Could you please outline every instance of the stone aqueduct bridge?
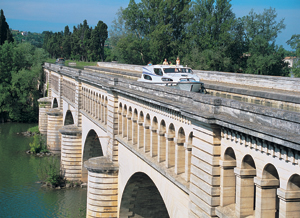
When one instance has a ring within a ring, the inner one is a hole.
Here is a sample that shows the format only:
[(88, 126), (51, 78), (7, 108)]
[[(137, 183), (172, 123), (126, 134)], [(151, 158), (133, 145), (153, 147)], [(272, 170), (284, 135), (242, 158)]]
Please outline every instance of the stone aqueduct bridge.
[(157, 218), (218, 217), (300, 217), (300, 115), (299, 80), (284, 78), (209, 72), (197, 72), (205, 81), (206, 86), (213, 95), (187, 92), (142, 83), (135, 81), (139, 67), (119, 65), (109, 69), (109, 64), (102, 63), (102, 67), (92, 67), (82, 70), (45, 63), (44, 68), (48, 86), (48, 97), (40, 99), (39, 126), (42, 133), (47, 134), (47, 143), (53, 152), (61, 153), (61, 166), (67, 179), (88, 181), (87, 217), (153, 217)]

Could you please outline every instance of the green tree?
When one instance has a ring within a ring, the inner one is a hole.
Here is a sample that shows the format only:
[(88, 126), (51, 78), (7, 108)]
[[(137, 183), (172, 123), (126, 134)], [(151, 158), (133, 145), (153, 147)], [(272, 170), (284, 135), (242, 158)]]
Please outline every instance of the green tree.
[(8, 23), (6, 22), (6, 18), (5, 18), (3, 10), (1, 8), (0, 15), (0, 45), (3, 45), (6, 40), (9, 42), (13, 42), (14, 41), (11, 31), (10, 31)]
[[(141, 64), (145, 64), (149, 61), (156, 63), (161, 63), (164, 58), (175, 59), (177, 55), (180, 55), (180, 47), (186, 39), (186, 27), (190, 12), (189, 9), (191, 0), (179, 0), (171, 1), (167, 0), (163, 1), (153, 0), (148, 1), (144, 0), (137, 4), (134, 0), (131, 0), (127, 8), (119, 11), (117, 19), (114, 26), (117, 33), (113, 34), (112, 44), (116, 44), (117, 48), (115, 49), (119, 62), (131, 61), (127, 63)], [(125, 22), (120, 22), (120, 16)], [(127, 49), (126, 45), (127, 45), (132, 49)]]
[(296, 60), (294, 60), (292, 71), (295, 77), (300, 77), (300, 34), (296, 34), (292, 35), (291, 39), (287, 41), (287, 44), (291, 46), (291, 48), (296, 50)]
[(285, 28), (284, 19), (283, 19), (278, 22), (276, 20), (277, 15), (275, 9), (269, 8), (271, 9), (265, 9), (263, 13), (257, 15), (252, 9), (249, 14), (243, 18), (244, 26), (246, 38), (246, 42), (248, 49), (247, 53), (250, 55), (247, 60), (247, 67), (245, 72), (251, 74), (271, 75), (282, 76), (287, 76), (289, 72), (288, 71), (287, 64), (284, 63), (284, 52), (283, 48), (275, 45), (275, 42), (278, 34), (281, 30)]
[(0, 96), (0, 116), (2, 120), (3, 121), (5, 117), (7, 117), (9, 109), (9, 106), (13, 100), (11, 97), (10, 93), (11, 83), (12, 74), (16, 72), (16, 66), (12, 64), (14, 63), (13, 56), (13, 50), (14, 44), (12, 43), (8, 43), (7, 41), (1, 46), (0, 47)]
[(234, 29), (233, 29), (235, 22), (235, 17), (231, 7), (230, 0), (196, 0), (191, 10), (192, 12), (193, 18), (190, 22), (188, 29), (189, 35), (189, 39), (186, 49), (192, 51), (191, 53), (184, 58), (185, 62), (199, 69), (203, 69), (203, 67), (208, 70), (231, 71), (231, 53), (230, 47), (231, 43), (234, 39), (235, 35), (233, 35)]
[(63, 56), (65, 59), (69, 59), (71, 55), (71, 33), (68, 26), (66, 26), (64, 30), (63, 39), (62, 44)]
[(104, 46), (105, 42), (108, 37), (107, 25), (102, 21), (98, 21), (98, 23), (96, 27), (92, 30), (91, 37), (91, 49), (97, 59), (99, 58), (103, 62), (105, 58), (104, 55)]
[(48, 55), (43, 49), (35, 47), (29, 43), (24, 43), (18, 44), (5, 42), (0, 48), (0, 89), (1, 93), (0, 98), (0, 111), (2, 118), (6, 113), (11, 120), (19, 122), (31, 122), (36, 121), (38, 113), (37, 99), (41, 97), (40, 87), (42, 86), (42, 63), (47, 59)]

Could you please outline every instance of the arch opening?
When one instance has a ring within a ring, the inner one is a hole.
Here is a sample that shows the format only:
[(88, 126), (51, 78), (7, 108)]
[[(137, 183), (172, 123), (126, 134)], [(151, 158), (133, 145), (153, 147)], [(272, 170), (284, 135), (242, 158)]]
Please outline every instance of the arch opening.
[(65, 117), (64, 125), (69, 125), (74, 124), (74, 121), (73, 116), (70, 110), (68, 110)]
[(140, 172), (134, 174), (128, 181), (126, 185), (122, 196), (119, 217), (136, 217), (158, 218), (156, 217), (165, 218), (170, 218), (165, 204), (155, 184), (146, 174)]
[(56, 98), (54, 98), (52, 108), (58, 108), (58, 102)]
[(83, 181), (87, 181), (87, 175), (88, 171), (87, 170), (83, 165), (84, 162), (93, 157), (96, 157), (103, 156), (103, 152), (101, 144), (97, 134), (94, 130), (90, 130), (86, 138), (84, 145), (83, 156), (82, 161), (82, 179)]
[(235, 166), (236, 168), (236, 158), (234, 150), (230, 147), (228, 147), (225, 152), (224, 155), (224, 159), (223, 161), (228, 164), (224, 165), (227, 167), (222, 166), (221, 171), (221, 206), (225, 206), (236, 203), (236, 177), (234, 171)]

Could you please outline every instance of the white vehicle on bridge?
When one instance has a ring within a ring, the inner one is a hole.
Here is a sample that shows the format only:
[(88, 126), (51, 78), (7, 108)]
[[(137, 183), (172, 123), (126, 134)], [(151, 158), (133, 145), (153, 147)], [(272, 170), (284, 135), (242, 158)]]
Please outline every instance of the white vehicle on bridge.
[(152, 65), (143, 67), (143, 72), (141, 77), (138, 81), (160, 85), (165, 86), (169, 86), (176, 89), (194, 92), (205, 92), (204, 84), (200, 80), (198, 76), (194, 74), (191, 68), (180, 65)]

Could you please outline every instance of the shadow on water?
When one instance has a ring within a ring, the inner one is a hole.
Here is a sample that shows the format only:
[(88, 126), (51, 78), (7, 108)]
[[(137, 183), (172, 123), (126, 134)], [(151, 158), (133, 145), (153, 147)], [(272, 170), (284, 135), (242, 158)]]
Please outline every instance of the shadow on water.
[(25, 218), (40, 217), (63, 218), (68, 217), (73, 218), (85, 217), (87, 193), (86, 189), (77, 188), (57, 190), (48, 188), (41, 187), (41, 184), (36, 183), (38, 179), (36, 172), (36, 167), (38, 167), (43, 159), (35, 156), (28, 155), (24, 152), (29, 149), (29, 144), (32, 140), (32, 138), (26, 137), (21, 134), (20, 133), (37, 124), (4, 123), (0, 125), (0, 209), (1, 207), (0, 217), (20, 217)]

